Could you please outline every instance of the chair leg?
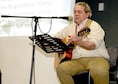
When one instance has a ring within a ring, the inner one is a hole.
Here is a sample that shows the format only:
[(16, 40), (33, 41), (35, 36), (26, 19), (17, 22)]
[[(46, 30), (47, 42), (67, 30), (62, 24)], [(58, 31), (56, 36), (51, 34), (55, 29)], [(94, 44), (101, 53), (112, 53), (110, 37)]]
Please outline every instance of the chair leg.
[(90, 84), (90, 80), (91, 82), (90, 77), (90, 72), (88, 72), (88, 84)]
[(116, 76), (117, 84), (118, 84), (118, 60), (117, 58), (116, 69)]

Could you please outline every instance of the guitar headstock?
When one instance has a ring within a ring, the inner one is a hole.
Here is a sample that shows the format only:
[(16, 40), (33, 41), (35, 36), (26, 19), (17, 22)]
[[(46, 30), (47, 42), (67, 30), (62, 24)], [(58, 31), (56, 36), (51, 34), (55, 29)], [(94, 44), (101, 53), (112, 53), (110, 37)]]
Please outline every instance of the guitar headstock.
[(87, 37), (87, 36), (90, 32), (91, 31), (90, 28), (87, 27), (78, 32), (78, 36), (83, 37)]

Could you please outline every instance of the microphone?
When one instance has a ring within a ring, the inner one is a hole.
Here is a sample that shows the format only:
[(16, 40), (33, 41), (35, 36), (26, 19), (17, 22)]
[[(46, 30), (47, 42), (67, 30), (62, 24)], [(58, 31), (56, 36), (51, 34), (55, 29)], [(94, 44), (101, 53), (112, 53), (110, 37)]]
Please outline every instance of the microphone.
[(32, 16), (34, 17), (22, 16), (11, 16), (5, 15), (1, 15), (1, 17), (9, 17), (22, 18), (51, 18), (64, 19), (70, 21), (74, 20), (73, 19), (73, 17), (71, 16), (57, 17), (40, 17)]
[[(63, 19), (70, 21), (74, 20), (73, 19), (73, 18), (74, 17), (70, 16), (65, 17), (67, 16), (63, 17), (50, 17), (52, 18)], [(43, 18), (43, 17), (42, 16), (42, 18)]]

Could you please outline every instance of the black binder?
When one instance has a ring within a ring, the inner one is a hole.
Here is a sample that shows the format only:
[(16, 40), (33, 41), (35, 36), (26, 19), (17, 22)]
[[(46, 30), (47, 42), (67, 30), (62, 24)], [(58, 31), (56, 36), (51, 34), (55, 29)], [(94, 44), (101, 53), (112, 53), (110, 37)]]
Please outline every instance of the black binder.
[(40, 35), (36, 35), (36, 37), (34, 38), (33, 36), (28, 38), (32, 40), (35, 39), (37, 39), (35, 40), (36, 44), (37, 45), (41, 48), (47, 53), (60, 52), (66, 51), (69, 50), (69, 47), (59, 39), (58, 38), (54, 38), (47, 34), (44, 34)]

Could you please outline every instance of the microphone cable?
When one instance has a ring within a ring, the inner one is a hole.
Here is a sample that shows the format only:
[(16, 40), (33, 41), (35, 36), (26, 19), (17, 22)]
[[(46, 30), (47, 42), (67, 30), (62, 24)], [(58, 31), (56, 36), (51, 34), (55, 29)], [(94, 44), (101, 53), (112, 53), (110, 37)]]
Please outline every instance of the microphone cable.
[[(50, 26), (48, 31), (47, 32), (43, 32), (40, 25), (40, 22), (38, 20), (37, 26), (39, 27), (37, 27), (40, 31), (42, 34), (49, 33), (51, 31), (52, 25), (52, 18), (50, 19), (51, 21), (50, 22)], [(34, 31), (33, 24), (33, 20), (32, 18), (31, 25), (32, 31), (32, 35), (34, 35), (33, 32)], [(37, 31), (36, 30), (36, 32), (37, 32)]]
[(48, 31), (47, 32), (43, 32), (41, 29), (39, 22), (38, 20), (38, 27), (40, 31), (40, 32), (44, 34), (45, 33), (49, 33), (51, 31), (52, 25), (52, 18), (49, 20), (51, 20), (50, 23), (50, 27)]

